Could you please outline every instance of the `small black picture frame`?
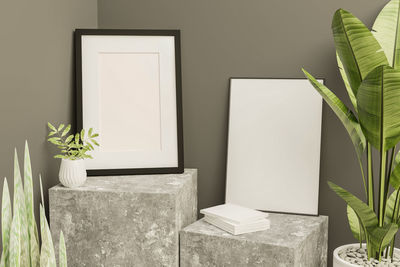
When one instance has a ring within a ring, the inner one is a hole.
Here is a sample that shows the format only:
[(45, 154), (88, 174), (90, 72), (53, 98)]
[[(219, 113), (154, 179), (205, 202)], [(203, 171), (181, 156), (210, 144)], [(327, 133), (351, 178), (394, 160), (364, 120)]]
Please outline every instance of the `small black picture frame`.
[(139, 30), (89, 29), (76, 29), (74, 34), (75, 40), (76, 88), (76, 118), (77, 130), (92, 128), (99, 133), (100, 147), (91, 153), (94, 159), (86, 160), (87, 174), (91, 176), (184, 173), (183, 145), (181, 59), (180, 30)]

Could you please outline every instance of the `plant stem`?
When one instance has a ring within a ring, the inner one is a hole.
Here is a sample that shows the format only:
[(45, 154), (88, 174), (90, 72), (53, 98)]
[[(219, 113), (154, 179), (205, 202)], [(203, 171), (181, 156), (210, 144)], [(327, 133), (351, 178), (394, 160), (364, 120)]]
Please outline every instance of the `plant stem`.
[(367, 170), (368, 180), (368, 204), (371, 209), (375, 211), (374, 190), (373, 170), (372, 161), (372, 157), (371, 146), (369, 142), (367, 144), (366, 150), (367, 148), (367, 162), (368, 166)]
[(393, 259), (395, 240), (396, 235), (395, 234), (391, 242), (390, 246), (390, 250), (389, 254), (390, 258), (391, 258)]
[(384, 218), (384, 210), (386, 202), (385, 196), (385, 192), (386, 168), (386, 158), (387, 152), (382, 150), (384, 149), (382, 147), (381, 151), (380, 164), (380, 175), (379, 186), (380, 190), (379, 191), (379, 210), (378, 208), (379, 214), (378, 218), (379, 222), (379, 226), (381, 227), (383, 226)]
[[(393, 209), (393, 213), (392, 215), (391, 222), (397, 224), (399, 213), (400, 191), (400, 190), (397, 190), (396, 196), (395, 205)], [(394, 249), (395, 235), (392, 240), (390, 246), (390, 250), (389, 255), (392, 259), (393, 257)]]

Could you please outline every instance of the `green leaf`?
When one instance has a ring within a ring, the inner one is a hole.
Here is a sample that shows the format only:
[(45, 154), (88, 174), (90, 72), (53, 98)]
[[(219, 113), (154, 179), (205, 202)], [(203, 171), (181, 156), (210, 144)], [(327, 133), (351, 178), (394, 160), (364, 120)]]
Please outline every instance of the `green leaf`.
[(313, 76), (303, 69), (303, 71), (310, 82), (331, 108), (335, 113), (346, 129), (351, 139), (356, 151), (360, 163), (361, 165), (361, 159), (366, 147), (366, 140), (359, 123), (354, 115), (335, 94), (324, 85), (318, 82)]
[(64, 124), (60, 124), (60, 125), (57, 130), (59, 132), (63, 129), (65, 125)]
[(17, 212), (19, 214), (19, 218), (20, 232), (19, 230), (20, 238), (20, 262), (21, 266), (30, 266), (30, 258), (29, 239), (28, 226), (25, 199), (20, 170), (18, 160), (17, 152), (15, 149), (14, 164), (14, 217)]
[(39, 242), (36, 223), (34, 214), (33, 199), (33, 184), (31, 164), (29, 149), (27, 141), (25, 142), (24, 161), (24, 190), (26, 209), (28, 230), (31, 266), (39, 266)]
[(393, 168), (392, 172), (390, 176), (390, 183), (394, 189), (395, 188), (397, 191), (400, 187), (400, 152), (398, 152), (396, 156), (394, 161)]
[(74, 137), (74, 135), (70, 135), (66, 138), (65, 143), (67, 143), (67, 144), (71, 142)]
[(45, 207), (44, 196), (43, 192), (43, 188), (42, 181), (40, 173), (39, 176), (40, 189), (41, 197), (41, 204), (44, 208)]
[(349, 225), (353, 235), (357, 240), (361, 242), (361, 241), (365, 240), (365, 235), (362, 226), (360, 223), (356, 213), (354, 211), (350, 206), (347, 206), (347, 215), (349, 223)]
[[(387, 200), (386, 204), (385, 213), (385, 224), (393, 222), (392, 221), (393, 210), (395, 205), (397, 192), (399, 190), (395, 190), (390, 196)], [(396, 217), (395, 219), (397, 219)]]
[(91, 137), (92, 137), (93, 128), (90, 128), (88, 132), (88, 136)]
[(48, 124), (49, 129), (55, 132), (57, 132), (57, 130), (49, 121)]
[(374, 212), (369, 206), (359, 199), (344, 189), (339, 186), (338, 186), (331, 182), (328, 182), (328, 184), (332, 190), (346, 202), (354, 211), (357, 215), (362, 225), (366, 230), (375, 228), (378, 224), (378, 220)]
[(56, 134), (56, 132), (50, 132), (48, 135), (48, 137), (52, 136)]
[(66, 247), (63, 233), (61, 230), (60, 234), (59, 245), (59, 267), (67, 267), (67, 260)]
[(9, 260), (10, 238), (10, 232), (12, 220), (12, 211), (10, 195), (7, 180), (5, 177), (3, 185), (2, 204), (2, 212), (1, 216), (2, 222), (1, 220), (2, 226), (2, 247), (3, 245), (2, 257), (5, 266), (9, 266)]
[(357, 95), (357, 91), (361, 82), (368, 74), (371, 71), (378, 66), (388, 64), (386, 57), (380, 45), (366, 26), (357, 18), (349, 12), (342, 9), (340, 9), (335, 12), (332, 22), (332, 30), (336, 49), (341, 61), (349, 83), (354, 95)]
[(385, 225), (381, 227), (377, 227), (368, 232), (368, 235), (371, 243), (375, 250), (379, 252), (383, 251), (384, 248), (387, 247), (397, 232), (398, 230), (398, 225), (391, 223)]
[(71, 129), (71, 125), (69, 124), (64, 130), (61, 136), (64, 137), (67, 133), (68, 135), (68, 133), (70, 130)]
[(94, 138), (100, 136), (98, 135), (100, 134), (96, 133), (92, 135), (91, 138)]
[(400, 70), (396, 70), (388, 66), (379, 66), (368, 74), (361, 84), (357, 94), (358, 112), (362, 129), (368, 141), (377, 149), (386, 151), (396, 145), (400, 139), (400, 105), (397, 103), (400, 103)]
[(31, 265), (32, 267), (36, 267), (40, 266), (40, 256), (39, 239), (37, 227), (36, 222), (34, 222), (34, 226), (33, 227), (29, 229), (30, 239), (30, 247)]
[(382, 47), (385, 53), (390, 65), (395, 68), (400, 68), (400, 0), (392, 0), (384, 7), (376, 19), (374, 24), (372, 28), (372, 32), (375, 37), (378, 41)]
[(78, 145), (79, 143), (79, 133), (76, 133), (75, 138), (75, 144)]
[(20, 232), (21, 226), (20, 224), (19, 213), (15, 213), (17, 214), (14, 214), (11, 226), (10, 237), (10, 266), (15, 267), (20, 267), (21, 265), (20, 259), (21, 255), (21, 237)]
[(85, 134), (85, 130), (83, 128), (80, 133), (81, 137), (82, 142), (84, 139)]
[(98, 142), (93, 139), (91, 139), (91, 141), (94, 145), (99, 146), (100, 146)]
[(356, 98), (353, 92), (354, 91), (356, 91), (358, 88), (354, 90), (351, 88), (348, 77), (338, 54), (339, 53), (336, 53), (336, 57), (339, 70), (346, 88), (348, 95), (350, 99), (355, 111), (357, 112), (357, 105)]
[(40, 266), (43, 267), (56, 267), (56, 261), (53, 242), (52, 243), (52, 239), (49, 226), (46, 218), (44, 209), (41, 205), (40, 208), (40, 220), (41, 230), (42, 244), (40, 259)]

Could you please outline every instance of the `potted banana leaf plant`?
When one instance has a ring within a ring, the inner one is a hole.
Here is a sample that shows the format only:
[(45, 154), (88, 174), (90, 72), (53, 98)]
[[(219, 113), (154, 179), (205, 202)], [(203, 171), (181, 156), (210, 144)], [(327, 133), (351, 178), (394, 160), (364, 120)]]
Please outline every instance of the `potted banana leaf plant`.
[[(304, 73), (314, 87), (321, 95), (343, 124), (353, 143), (360, 167), (360, 174), (365, 194), (365, 202), (334, 183), (328, 182), (331, 189), (347, 203), (347, 213), (350, 227), (354, 236), (360, 243), (348, 245), (337, 248), (334, 252), (333, 267), (346, 266), (374, 266), (379, 261), (400, 263), (400, 252), (394, 246), (394, 240), (400, 224), (399, 216), (400, 202), (400, 155), (396, 148), (400, 140), (400, 0), (391, 0), (382, 10), (376, 20), (371, 31), (357, 18), (349, 12), (342, 9), (336, 10), (332, 22), (332, 28), (337, 57), (337, 61), (340, 72), (353, 108), (349, 108), (329, 89), (318, 81), (303, 68)], [(379, 162), (379, 170), (373, 171), (373, 161)], [(372, 153), (375, 149), (379, 153)]]

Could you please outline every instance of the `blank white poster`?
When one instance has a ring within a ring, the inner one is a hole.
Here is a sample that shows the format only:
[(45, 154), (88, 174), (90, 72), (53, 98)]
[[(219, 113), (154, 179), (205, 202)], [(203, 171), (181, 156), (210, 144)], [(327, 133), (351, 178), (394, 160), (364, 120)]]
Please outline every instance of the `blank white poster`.
[(306, 79), (244, 79), (236, 78), (231, 80), (228, 147), (226, 197), (226, 202), (260, 210), (306, 214), (318, 214), (318, 201), (320, 154), (322, 109), (322, 99)]
[[(161, 144), (160, 99), (159, 62), (159, 53), (99, 53), (99, 69), (100, 111), (99, 109), (100, 116), (99, 129), (102, 134), (102, 150), (107, 151), (161, 150)], [(124, 116), (120, 114), (125, 114), (129, 116), (129, 120)]]

